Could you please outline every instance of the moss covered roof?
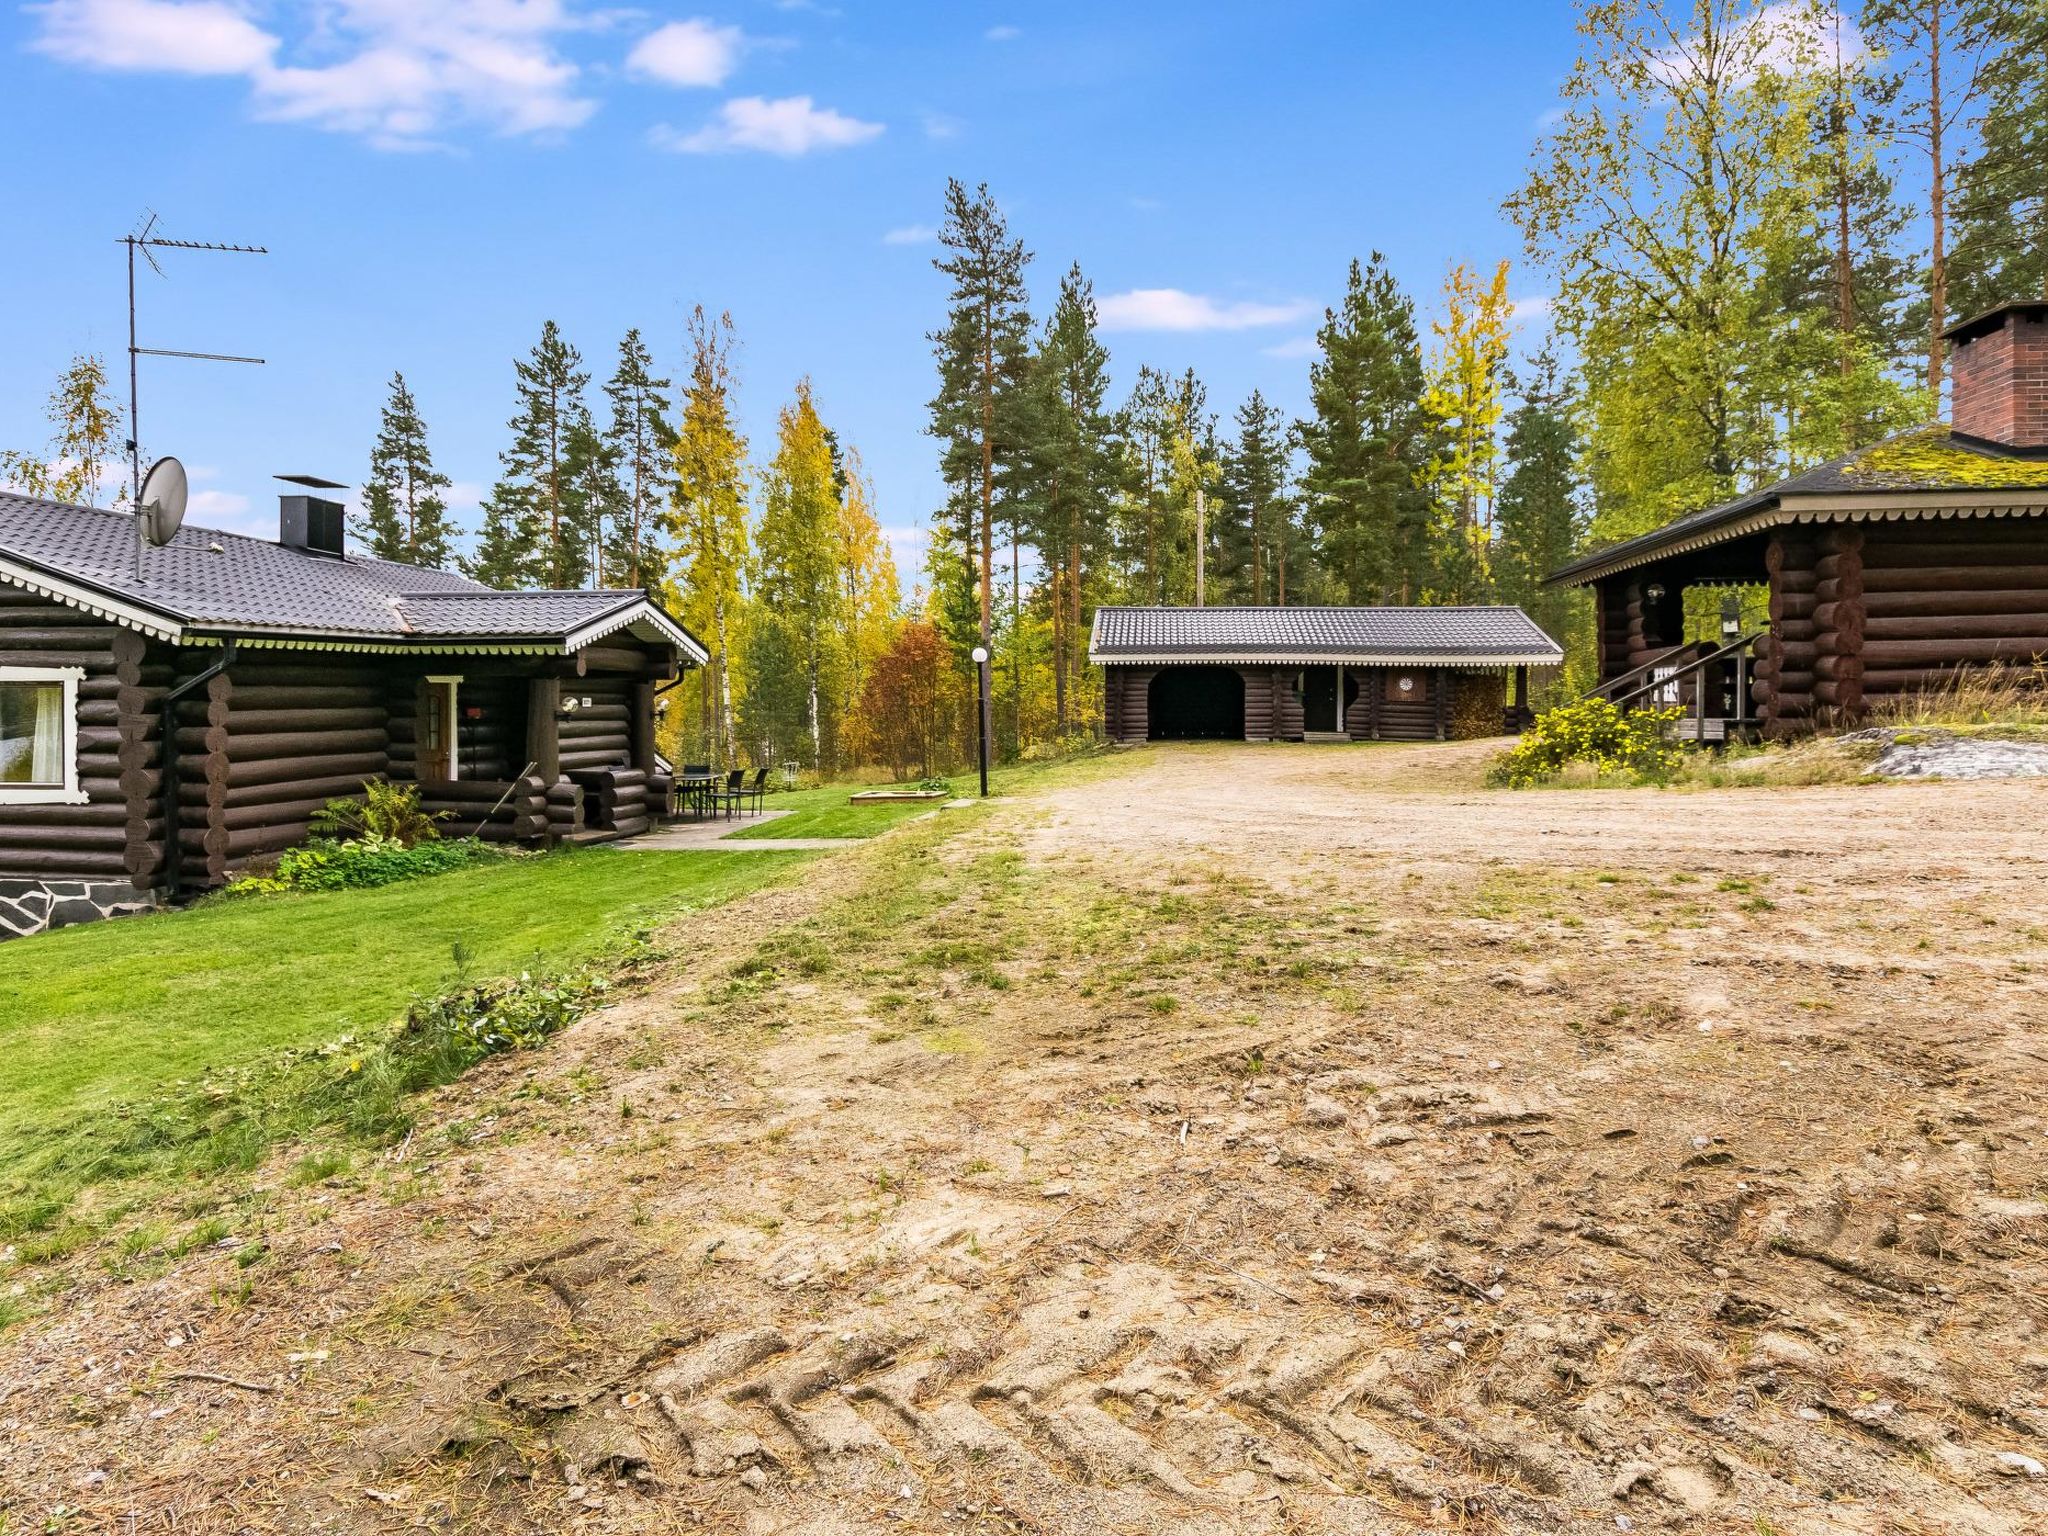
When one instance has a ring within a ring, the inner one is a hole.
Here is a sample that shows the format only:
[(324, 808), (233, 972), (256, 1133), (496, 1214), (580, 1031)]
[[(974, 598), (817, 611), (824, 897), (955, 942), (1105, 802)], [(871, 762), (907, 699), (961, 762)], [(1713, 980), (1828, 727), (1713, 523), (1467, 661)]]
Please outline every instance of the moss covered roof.
[[(2048, 489), (2048, 458), (2023, 458), (1984, 449), (1967, 440), (1956, 440), (1947, 425), (1937, 423), (1906, 431), (1838, 462), (1833, 475), (1843, 489), (1888, 490)], [(1802, 477), (1778, 488), (1782, 491), (1815, 489), (1801, 484)]]

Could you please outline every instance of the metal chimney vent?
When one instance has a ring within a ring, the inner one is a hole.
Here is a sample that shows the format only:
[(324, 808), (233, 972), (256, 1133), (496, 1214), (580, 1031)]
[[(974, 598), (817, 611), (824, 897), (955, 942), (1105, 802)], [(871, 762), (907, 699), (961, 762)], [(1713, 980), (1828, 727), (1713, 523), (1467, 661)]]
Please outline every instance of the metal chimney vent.
[[(285, 494), (280, 497), (280, 545), (327, 558), (341, 558), (345, 551), (345, 508), (342, 503), (304, 494)], [(315, 476), (294, 474), (275, 476), (280, 480), (318, 490), (346, 489), (343, 484)]]

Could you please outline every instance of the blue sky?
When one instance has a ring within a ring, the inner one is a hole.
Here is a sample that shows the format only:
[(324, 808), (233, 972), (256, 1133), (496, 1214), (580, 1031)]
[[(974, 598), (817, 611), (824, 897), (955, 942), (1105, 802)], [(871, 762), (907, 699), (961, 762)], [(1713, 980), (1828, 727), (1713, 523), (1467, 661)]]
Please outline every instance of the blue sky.
[(144, 450), (177, 453), (195, 472), (195, 521), (274, 536), (274, 472), (360, 479), (390, 372), (407, 374), (465, 515), (493, 477), (512, 404), (512, 362), (554, 317), (601, 380), (624, 328), (639, 325), (670, 374), (683, 372), (683, 321), (692, 303), (732, 311), (741, 337), (742, 416), (764, 458), (779, 403), (809, 373), (825, 418), (862, 453), (905, 567), (941, 493), (923, 420), (945, 281), (929, 266), (945, 177), (987, 182), (1030, 249), (1040, 309), (1077, 259), (1103, 299), (1119, 389), (1141, 364), (1198, 370), (1225, 416), (1253, 386), (1292, 411), (1305, 400), (1306, 341), (1353, 257), (1380, 248), (1427, 312), (1449, 262), (1518, 259), (1511, 291), (1539, 311), (1544, 287), (1500, 213), (1574, 51), (1567, 3), (1150, 3), (912, 4), (771, 0), (631, 9), (549, 0), (52, 0), (3, 15), (11, 142), (3, 178), (14, 231), (0, 251), (0, 446), (41, 447), (43, 397), (70, 354), (100, 349), (118, 372), (126, 334), (120, 236), (150, 207), (170, 236), (267, 244), (269, 257), (166, 256), (167, 279), (141, 278), (143, 344), (263, 355), (263, 369), (144, 359)]

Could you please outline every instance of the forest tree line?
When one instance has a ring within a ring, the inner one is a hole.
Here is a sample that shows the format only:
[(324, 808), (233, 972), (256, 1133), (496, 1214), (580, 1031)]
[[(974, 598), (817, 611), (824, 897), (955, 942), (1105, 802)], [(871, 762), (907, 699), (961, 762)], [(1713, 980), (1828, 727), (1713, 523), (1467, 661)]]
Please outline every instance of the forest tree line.
[[(1528, 305), (1511, 300), (1511, 261), (1454, 265), (1420, 303), (1376, 252), (1354, 261), (1318, 329), (1299, 420), (1256, 392), (1231, 406), (1213, 402), (1198, 376), (1142, 363), (1117, 387), (1088, 276), (1070, 264), (1035, 303), (1032, 257), (986, 187), (946, 186), (929, 426), (946, 491), (913, 592), (903, 593), (857, 452), (825, 423), (806, 383), (782, 407), (765, 457), (739, 431), (731, 319), (695, 311), (680, 382), (663, 375), (639, 331), (627, 332), (602, 382), (551, 321), (516, 370), (507, 448), (473, 537), (455, 525), (410, 386), (393, 376), (357, 514), (356, 534), (374, 554), (464, 570), (496, 586), (648, 586), (663, 596), (712, 654), (669, 713), (663, 740), (679, 758), (934, 773), (970, 759), (975, 735), (974, 646), (993, 654), (992, 725), (1000, 756), (1044, 750), (1100, 731), (1100, 685), (1085, 660), (1098, 604), (1518, 603), (1568, 644), (1567, 690), (1588, 650), (1583, 599), (1543, 588), (1542, 576), (1575, 555), (1853, 450), (1938, 414), (1947, 324), (2006, 300), (2048, 294), (2048, 0), (1869, 0), (1852, 14), (1806, 0), (1581, 0), (1577, 59), (1505, 214), (1520, 233)], [(97, 502), (120, 473), (120, 420), (99, 359), (79, 358), (52, 396), (50, 453), (0, 455), (0, 477), (34, 491)]]

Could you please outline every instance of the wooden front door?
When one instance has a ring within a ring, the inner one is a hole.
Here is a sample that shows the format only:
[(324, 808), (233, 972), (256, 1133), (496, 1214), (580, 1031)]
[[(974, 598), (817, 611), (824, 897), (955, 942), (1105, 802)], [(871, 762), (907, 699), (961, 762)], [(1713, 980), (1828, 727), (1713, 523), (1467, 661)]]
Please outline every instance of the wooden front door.
[(421, 686), (418, 738), (417, 779), (422, 782), (446, 781), (455, 778), (455, 758), (453, 736), (456, 684), (449, 681), (426, 681)]

